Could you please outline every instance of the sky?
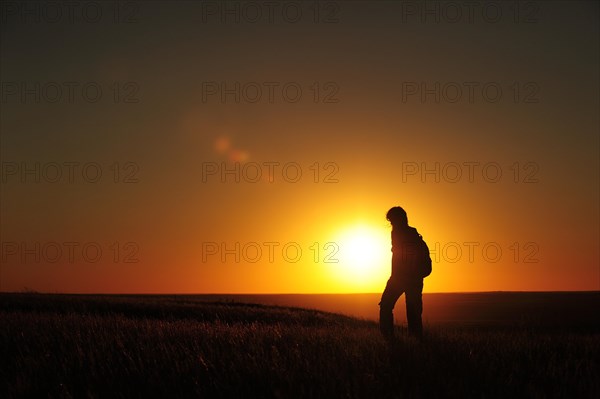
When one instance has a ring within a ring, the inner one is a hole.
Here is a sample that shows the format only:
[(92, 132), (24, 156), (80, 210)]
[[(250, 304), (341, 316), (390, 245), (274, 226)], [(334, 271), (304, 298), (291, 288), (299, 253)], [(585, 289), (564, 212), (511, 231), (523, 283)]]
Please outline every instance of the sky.
[(599, 7), (597, 2), (437, 2), (393, 1), (247, 2), (230, 1), (2, 2), (0, 11), (0, 155), (1, 159), (0, 222), (0, 290), (81, 293), (345, 293), (382, 291), (391, 269), (390, 227), (384, 216), (391, 206), (402, 206), (430, 248), (434, 271), (425, 281), (424, 292), (600, 290), (599, 133)]

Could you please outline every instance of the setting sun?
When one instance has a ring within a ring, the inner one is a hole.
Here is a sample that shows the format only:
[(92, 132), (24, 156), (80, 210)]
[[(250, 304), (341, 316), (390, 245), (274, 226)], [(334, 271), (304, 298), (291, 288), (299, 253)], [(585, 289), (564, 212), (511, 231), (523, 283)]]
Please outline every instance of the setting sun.
[(356, 288), (378, 290), (389, 274), (390, 268), (390, 233), (383, 228), (366, 225), (356, 225), (343, 230), (336, 239), (339, 251), (336, 257), (339, 261), (336, 265), (336, 273), (338, 278), (346, 284)]

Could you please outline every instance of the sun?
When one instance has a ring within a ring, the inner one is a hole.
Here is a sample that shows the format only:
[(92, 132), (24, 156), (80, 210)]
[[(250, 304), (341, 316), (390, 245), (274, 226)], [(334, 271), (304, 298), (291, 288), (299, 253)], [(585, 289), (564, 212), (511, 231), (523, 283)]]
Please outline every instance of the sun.
[(334, 271), (336, 280), (344, 283), (349, 288), (374, 291), (381, 290), (380, 285), (384, 282), (390, 271), (390, 240), (389, 231), (380, 227), (361, 224), (343, 229), (339, 234), (336, 241), (338, 248), (337, 264)]

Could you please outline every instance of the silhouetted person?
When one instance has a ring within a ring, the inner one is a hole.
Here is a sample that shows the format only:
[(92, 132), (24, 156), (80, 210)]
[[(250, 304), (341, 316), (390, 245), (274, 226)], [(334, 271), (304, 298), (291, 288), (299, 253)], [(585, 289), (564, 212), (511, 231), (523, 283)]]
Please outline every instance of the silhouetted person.
[(380, 331), (388, 340), (394, 337), (393, 309), (400, 296), (404, 293), (406, 297), (406, 310), (409, 334), (422, 338), (422, 298), (423, 280), (431, 271), (431, 261), (429, 257), (429, 250), (416, 229), (408, 225), (407, 213), (400, 207), (393, 207), (386, 213), (386, 218), (392, 225), (391, 239), (392, 243), (392, 272), (381, 298), (380, 304)]

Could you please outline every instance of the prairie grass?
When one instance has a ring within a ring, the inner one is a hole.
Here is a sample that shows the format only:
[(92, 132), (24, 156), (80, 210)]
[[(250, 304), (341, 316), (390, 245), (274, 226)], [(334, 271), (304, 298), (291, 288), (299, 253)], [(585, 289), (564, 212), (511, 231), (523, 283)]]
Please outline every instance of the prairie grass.
[(233, 303), (205, 303), (173, 298), (104, 296), (92, 297), (23, 294), (2, 294), (0, 298), (0, 397), (56, 397), (60, 398), (141, 397), (274, 397), (279, 398), (448, 397), (454, 398), (559, 397), (571, 398), (600, 397), (600, 335), (593, 331), (543, 331), (522, 327), (470, 327), (428, 326), (423, 342), (410, 337), (399, 327), (396, 341), (390, 344), (380, 338), (376, 323), (313, 310)]

